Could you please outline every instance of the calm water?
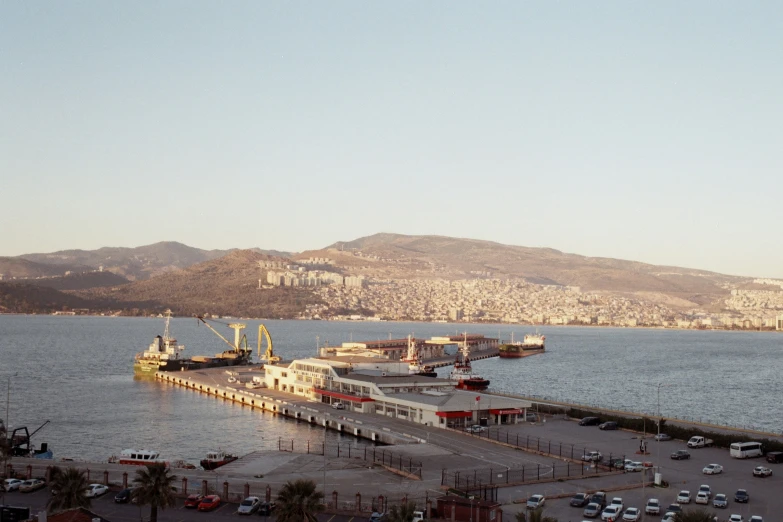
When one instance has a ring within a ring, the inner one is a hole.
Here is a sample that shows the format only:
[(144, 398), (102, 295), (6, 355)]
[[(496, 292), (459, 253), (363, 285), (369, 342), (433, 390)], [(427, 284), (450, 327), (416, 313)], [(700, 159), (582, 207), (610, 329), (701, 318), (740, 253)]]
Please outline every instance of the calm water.
[[(163, 331), (163, 319), (0, 315), (0, 401), (6, 399), (6, 387), (10, 381), (10, 425), (36, 428), (48, 419), (52, 422), (33, 438), (36, 443), (49, 442), (57, 456), (101, 460), (128, 447), (145, 447), (158, 450), (167, 458), (197, 462), (209, 449), (221, 448), (240, 453), (276, 446), (278, 437), (322, 440), (322, 430), (147, 380), (133, 380), (132, 358)], [(657, 410), (659, 382), (661, 414), (779, 432), (783, 430), (781, 410), (783, 336), (773, 333), (741, 332), (712, 332), (553, 327), (540, 329), (547, 335), (547, 354), (517, 360), (491, 359), (474, 363), (496, 390), (651, 413)], [(274, 340), (276, 353), (288, 359), (316, 354), (316, 343), (397, 338), (413, 333), (418, 337), (461, 333), (467, 326), (449, 324), (264, 321)], [(225, 345), (211, 332), (193, 319), (172, 319), (171, 330), (190, 356), (221, 352)], [(520, 326), (468, 325), (468, 332), (519, 338), (530, 330)], [(254, 348), (259, 321), (248, 321), (248, 335)], [(230, 339), (234, 332), (221, 325), (215, 327)], [(342, 437), (332, 433), (327, 436), (333, 441)], [(346, 437), (343, 442), (363, 443)]]

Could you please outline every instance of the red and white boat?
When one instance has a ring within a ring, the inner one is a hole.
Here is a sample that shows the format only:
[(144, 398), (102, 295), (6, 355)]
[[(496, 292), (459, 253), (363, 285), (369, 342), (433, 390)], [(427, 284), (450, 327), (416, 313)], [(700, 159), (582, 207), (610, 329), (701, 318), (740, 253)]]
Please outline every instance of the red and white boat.
[(432, 366), (422, 364), (420, 354), (415, 342), (415, 341), (410, 334), (408, 337), (408, 348), (406, 357), (401, 361), (408, 363), (410, 375), (417, 375), (429, 377), (437, 377), (437, 373)]
[(490, 381), (473, 372), (469, 355), (469, 347), (467, 341), (467, 336), (465, 333), (465, 338), (463, 345), (457, 353), (453, 370), (450, 374), (450, 380), (457, 382), (456, 388), (475, 391), (484, 390), (489, 387)]
[(168, 462), (160, 457), (159, 453), (157, 451), (147, 450), (126, 449), (121, 452), (119, 457), (113, 456), (109, 459), (109, 463), (115, 463), (129, 465), (147, 465), (162, 464), (168, 466)]

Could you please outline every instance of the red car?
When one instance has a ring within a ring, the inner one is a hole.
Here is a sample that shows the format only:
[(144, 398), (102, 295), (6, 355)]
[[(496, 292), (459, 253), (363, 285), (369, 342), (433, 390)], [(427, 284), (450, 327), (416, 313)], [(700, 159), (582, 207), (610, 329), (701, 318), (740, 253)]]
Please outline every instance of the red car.
[(192, 494), (187, 497), (184, 504), (184, 507), (189, 508), (197, 508), (204, 497), (204, 495), (200, 494)]
[(198, 511), (210, 511), (220, 506), (221, 498), (217, 495), (210, 495), (203, 498), (198, 505)]

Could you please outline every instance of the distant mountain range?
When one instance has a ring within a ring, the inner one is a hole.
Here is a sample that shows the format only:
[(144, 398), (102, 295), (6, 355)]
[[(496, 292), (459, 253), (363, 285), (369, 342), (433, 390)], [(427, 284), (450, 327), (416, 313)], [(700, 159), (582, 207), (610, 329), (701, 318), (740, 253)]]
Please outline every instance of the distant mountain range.
[[(352, 275), (364, 275), (372, 279), (460, 279), (483, 278), (523, 279), (534, 284), (577, 286), (584, 291), (634, 294), (670, 305), (708, 307), (726, 297), (731, 289), (753, 284), (751, 279), (705, 271), (606, 258), (596, 258), (564, 253), (553, 249), (505, 245), (488, 241), (437, 236), (416, 236), (382, 233), (296, 254), (258, 249), (246, 250), (203, 250), (172, 241), (134, 248), (102, 248), (94, 251), (74, 250), (0, 258), (0, 274), (4, 274), (4, 283), (0, 284), (0, 299), (10, 280), (14, 285), (14, 300), (24, 299), (19, 285), (32, 284), (68, 291), (63, 300), (64, 306), (73, 306), (75, 297), (82, 308), (93, 301), (107, 307), (124, 308), (131, 305), (152, 310), (170, 307), (178, 313), (212, 313), (261, 317), (290, 317), (316, 299), (307, 289), (283, 288), (259, 290), (259, 279), (264, 283), (266, 272), (258, 262), (273, 261), (288, 263), (313, 257), (327, 257), (333, 260), (333, 270)], [(46, 293), (47, 308), (56, 307), (56, 293)], [(101, 269), (105, 276), (87, 275)], [(63, 274), (71, 271), (70, 282)], [(15, 309), (6, 305), (7, 312)]]

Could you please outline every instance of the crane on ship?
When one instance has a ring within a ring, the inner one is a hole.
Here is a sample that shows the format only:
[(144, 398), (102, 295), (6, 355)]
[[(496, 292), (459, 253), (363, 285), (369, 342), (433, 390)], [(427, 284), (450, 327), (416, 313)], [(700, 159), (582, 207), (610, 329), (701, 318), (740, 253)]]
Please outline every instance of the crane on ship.
[(240, 333), (246, 328), (246, 324), (242, 323), (227, 323), (213, 319), (210, 320), (212, 321), (226, 325), (234, 330), (234, 343), (232, 343), (228, 340), (209, 324), (203, 316), (197, 316), (197, 319), (205, 325), (222, 340), (231, 347), (231, 352), (249, 360), (253, 351), (248, 345), (247, 336)]
[[(266, 327), (260, 323), (258, 333), (258, 343), (257, 352), (261, 360), (267, 362), (267, 364), (273, 364), (278, 362), (282, 359), (278, 356), (274, 355), (272, 338)], [(262, 339), (265, 338), (267, 346), (264, 356), (261, 356)]]

